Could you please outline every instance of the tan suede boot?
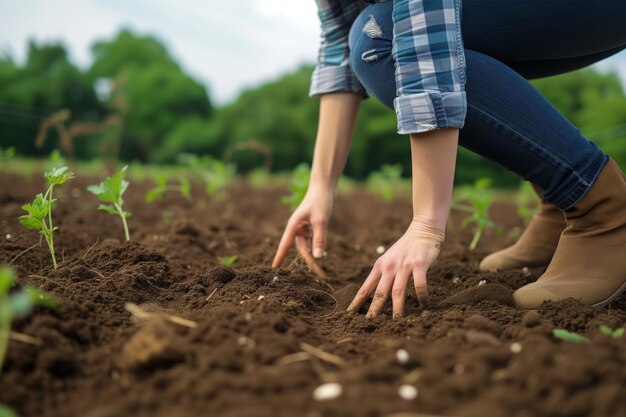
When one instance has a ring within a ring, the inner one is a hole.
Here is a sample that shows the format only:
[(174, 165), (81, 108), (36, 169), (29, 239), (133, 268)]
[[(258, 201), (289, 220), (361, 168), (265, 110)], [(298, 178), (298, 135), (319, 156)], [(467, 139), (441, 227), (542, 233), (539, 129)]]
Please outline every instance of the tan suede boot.
[(566, 226), (564, 214), (560, 209), (544, 200), (540, 188), (533, 184), (533, 188), (541, 200), (540, 210), (533, 217), (530, 223), (516, 243), (509, 247), (491, 254), (482, 260), (479, 266), (480, 271), (504, 271), (518, 269), (525, 267), (536, 267), (548, 265), (554, 254), (561, 234)]
[(536, 309), (546, 300), (558, 301), (568, 298), (575, 298), (588, 305), (603, 306), (614, 300), (626, 287), (626, 178), (616, 163), (611, 158), (584, 197), (572, 208), (564, 212), (567, 225), (561, 236), (554, 256), (547, 270), (536, 282), (518, 289), (513, 295), (517, 306), (523, 309)]

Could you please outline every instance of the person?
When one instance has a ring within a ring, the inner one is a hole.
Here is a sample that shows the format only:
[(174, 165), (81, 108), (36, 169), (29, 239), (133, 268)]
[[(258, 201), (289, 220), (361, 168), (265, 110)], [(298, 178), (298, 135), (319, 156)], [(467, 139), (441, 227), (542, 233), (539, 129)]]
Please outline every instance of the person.
[(458, 144), (500, 164), (532, 183), (542, 199), (541, 209), (516, 245), (486, 257), (479, 266), (482, 271), (506, 270), (529, 266), (549, 265), (537, 281), (516, 290), (513, 299), (521, 309), (537, 309), (544, 301), (576, 298), (589, 305), (604, 306), (616, 298), (626, 288), (626, 178), (615, 162), (587, 139), (530, 84), (528, 79), (559, 74), (587, 66), (626, 49), (626, 1), (606, 0), (592, 4), (585, 0), (388, 0), (364, 2), (355, 0), (317, 0), (322, 32), (318, 63), (313, 73), (310, 94), (320, 98), (320, 114), (309, 188), (305, 197), (288, 222), (273, 261), (273, 267), (280, 267), (291, 245), (298, 239), (319, 259), (326, 245), (326, 226), (332, 210), (337, 182), (345, 165), (360, 102), (370, 94), (397, 113), (398, 133), (409, 135), (412, 163), (412, 193), (413, 215), (404, 234), (375, 264), (348, 309), (357, 312), (370, 297), (369, 317), (378, 315), (391, 297), (393, 317), (402, 316), (408, 283), (411, 277), (420, 303), (427, 303), (426, 273), (438, 255), (445, 236)]

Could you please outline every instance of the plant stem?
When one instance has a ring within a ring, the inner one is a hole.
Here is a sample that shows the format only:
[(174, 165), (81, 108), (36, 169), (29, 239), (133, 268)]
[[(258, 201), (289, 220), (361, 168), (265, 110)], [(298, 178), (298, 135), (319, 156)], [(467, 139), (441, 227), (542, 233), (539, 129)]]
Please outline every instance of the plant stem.
[(9, 334), (9, 330), (11, 318), (10, 309), (8, 300), (5, 295), (0, 301), (0, 374), (2, 370), (2, 366), (6, 352), (8, 343)]
[(114, 206), (118, 212), (121, 218), (125, 234), (125, 238), (128, 242), (130, 239), (128, 227), (125, 214), (120, 205), (116, 204), (114, 204)]
[(42, 227), (42, 233), (45, 239), (50, 251), (53, 263), (54, 269), (57, 269), (57, 261), (56, 261), (54, 245), (52, 233), (54, 233), (46, 225), (44, 220)]
[(470, 250), (474, 250), (476, 247), (481, 237), (482, 233), (482, 228), (480, 227), (478, 227), (470, 244)]
[[(53, 195), (53, 189), (54, 185), (50, 185), (44, 197), (45, 199), (47, 195), (50, 201), (52, 201)], [(50, 206), (50, 210), (48, 212), (49, 226), (50, 230), (53, 230), (52, 219), (52, 206)]]

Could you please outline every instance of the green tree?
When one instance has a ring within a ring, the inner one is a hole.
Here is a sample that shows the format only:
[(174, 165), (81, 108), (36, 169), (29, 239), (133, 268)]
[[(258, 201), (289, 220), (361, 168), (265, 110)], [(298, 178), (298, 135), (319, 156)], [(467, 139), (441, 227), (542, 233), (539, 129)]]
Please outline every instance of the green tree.
[(128, 105), (128, 114), (124, 128), (121, 153), (122, 159), (132, 159), (147, 160), (152, 158), (154, 150), (162, 146), (167, 136), (186, 120), (192, 118), (201, 118), (208, 119), (212, 114), (213, 108), (205, 87), (183, 71), (169, 54), (165, 46), (156, 37), (135, 35), (125, 28), (113, 40), (96, 42), (93, 46), (94, 61), (89, 73), (94, 78), (116, 78), (120, 77), (124, 80), (120, 93), (125, 94)]

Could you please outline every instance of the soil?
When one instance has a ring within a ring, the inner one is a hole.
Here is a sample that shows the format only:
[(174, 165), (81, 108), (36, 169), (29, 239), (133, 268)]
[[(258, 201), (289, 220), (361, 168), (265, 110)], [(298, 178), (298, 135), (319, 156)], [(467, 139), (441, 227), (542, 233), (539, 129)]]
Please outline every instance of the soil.
[[(120, 220), (95, 209), (97, 202), (84, 188), (95, 180), (76, 179), (59, 189), (59, 204), (54, 213), (59, 268), (53, 271), (46, 247), (36, 245), (40, 237), (17, 224), (22, 205), (43, 189), (43, 180), (4, 173), (0, 179), (0, 264), (12, 263), (19, 275), (18, 285), (35, 285), (56, 295), (63, 303), (56, 311), (37, 309), (32, 317), (15, 321), (11, 330), (39, 339), (40, 345), (11, 341), (0, 379), (0, 401), (24, 416), (138, 417), (149, 416), (417, 416), (421, 413), (443, 416), (626, 416), (626, 336), (615, 340), (600, 333), (599, 325), (618, 327), (626, 323), (626, 297), (622, 297), (606, 308), (591, 309), (573, 300), (545, 304), (536, 312), (523, 312), (512, 306), (511, 291), (538, 278), (543, 269), (498, 273), (480, 273), (476, 265), (485, 254), (512, 243), (508, 238), (487, 233), (474, 252), (467, 250), (472, 234), (458, 226), (464, 214), (455, 212), (441, 256), (428, 275), (431, 304), (422, 310), (413, 294), (409, 294), (405, 318), (392, 320), (390, 306), (377, 318), (343, 312), (376, 259), (378, 245), (389, 247), (404, 231), (411, 214), (410, 201), (398, 197), (391, 205), (361, 190), (339, 195), (329, 228), (328, 253), (321, 263), (329, 281), (320, 283), (293, 253), (281, 270), (269, 266), (290, 211), (278, 202), (286, 192), (284, 188), (253, 189), (242, 183), (233, 184), (225, 201), (209, 200), (198, 187), (194, 202), (173, 194), (149, 206), (143, 199), (149, 184), (131, 184), (126, 197), (132, 242), (123, 242)], [(491, 215), (507, 232), (519, 232), (524, 226), (511, 205), (498, 204)], [(311, 393), (326, 382), (340, 382), (342, 389), (338, 398), (317, 402)], [(556, 340), (550, 332), (556, 327), (586, 335), (593, 343), (577, 344)], [(399, 397), (399, 387), (405, 383), (417, 388), (417, 398), (406, 400)], [(218, 257), (239, 256), (233, 267), (219, 266)], [(408, 352), (400, 360), (399, 348)]]

